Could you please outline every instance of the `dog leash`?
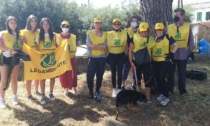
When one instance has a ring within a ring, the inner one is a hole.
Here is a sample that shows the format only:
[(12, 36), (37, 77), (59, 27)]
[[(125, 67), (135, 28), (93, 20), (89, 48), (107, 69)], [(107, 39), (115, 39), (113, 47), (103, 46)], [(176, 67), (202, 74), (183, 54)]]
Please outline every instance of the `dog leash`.
[(136, 86), (137, 90), (138, 92), (138, 89), (139, 91), (137, 78), (136, 69), (134, 69), (134, 74), (136, 83), (135, 87)]

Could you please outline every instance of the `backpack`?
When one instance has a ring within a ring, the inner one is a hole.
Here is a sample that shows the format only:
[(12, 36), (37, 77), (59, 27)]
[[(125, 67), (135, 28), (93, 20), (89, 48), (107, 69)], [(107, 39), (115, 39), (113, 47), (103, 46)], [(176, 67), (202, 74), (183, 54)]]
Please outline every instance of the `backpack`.
[(203, 80), (207, 79), (207, 73), (199, 70), (187, 70), (186, 73), (186, 78), (194, 79), (199, 80)]

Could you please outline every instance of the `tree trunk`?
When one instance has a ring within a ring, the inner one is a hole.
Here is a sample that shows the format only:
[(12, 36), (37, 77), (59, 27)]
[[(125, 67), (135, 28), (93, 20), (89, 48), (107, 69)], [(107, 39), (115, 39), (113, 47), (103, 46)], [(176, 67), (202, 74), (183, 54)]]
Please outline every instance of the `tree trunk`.
[(150, 25), (150, 31), (151, 35), (154, 35), (154, 27), (156, 23), (161, 22), (167, 27), (168, 24), (172, 23), (172, 6), (173, 0), (140, 0), (141, 15), (142, 20), (146, 22)]

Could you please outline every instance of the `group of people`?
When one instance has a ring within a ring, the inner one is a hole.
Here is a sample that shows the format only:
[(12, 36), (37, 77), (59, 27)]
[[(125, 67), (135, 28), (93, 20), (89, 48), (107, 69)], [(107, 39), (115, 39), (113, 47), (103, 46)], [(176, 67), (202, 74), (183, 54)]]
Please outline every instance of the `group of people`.
[[(111, 80), (113, 89), (112, 93), (112, 97), (115, 97), (121, 90), (125, 90), (125, 82), (128, 76), (130, 69), (132, 69), (133, 77), (132, 90), (141, 91), (142, 76), (145, 87), (145, 92), (147, 100), (147, 103), (154, 103), (150, 96), (152, 87), (156, 81), (157, 88), (159, 95), (156, 100), (163, 106), (166, 106), (170, 100), (168, 95), (174, 91), (174, 74), (177, 67), (178, 73), (178, 87), (180, 95), (187, 95), (185, 76), (185, 74), (188, 56), (193, 58), (194, 41), (191, 27), (189, 22), (184, 22), (185, 12), (182, 8), (178, 8), (174, 10), (174, 23), (173, 23), (166, 27), (163, 23), (159, 22), (154, 25), (155, 37), (151, 36), (149, 32), (149, 24), (146, 22), (141, 22), (138, 27), (138, 21), (137, 17), (133, 16), (128, 20), (128, 27), (124, 30), (121, 29), (121, 20), (117, 18), (112, 21), (112, 31), (104, 32), (102, 29), (102, 19), (98, 17), (94, 19), (94, 29), (87, 32), (86, 44), (88, 49), (89, 60), (87, 68), (87, 82), (89, 90), (89, 97), (99, 102), (101, 99), (100, 87), (101, 88), (106, 62), (110, 65), (111, 71)], [(96, 85), (95, 94), (93, 89), (94, 78), (96, 74)]]
[[(142, 78), (145, 85), (145, 92), (147, 100), (147, 103), (153, 103), (151, 96), (151, 88), (154, 84), (154, 77), (157, 81), (157, 89), (159, 93), (157, 100), (163, 106), (168, 105), (170, 92), (173, 93), (174, 83), (174, 73), (177, 66), (179, 80), (178, 83), (178, 87), (180, 95), (187, 95), (186, 87), (185, 74), (188, 56), (193, 57), (194, 42), (190, 23), (184, 22), (185, 10), (178, 8), (174, 10), (174, 23), (166, 27), (163, 23), (159, 22), (154, 25), (155, 37), (151, 36), (149, 30), (149, 24), (146, 22), (141, 22), (140, 25), (137, 17), (133, 16), (128, 20), (128, 27), (122, 31), (121, 26), (121, 20), (117, 18), (112, 21), (112, 26), (113, 30), (107, 32), (102, 30), (102, 19), (97, 16), (94, 20), (94, 29), (87, 31), (86, 44), (87, 46), (89, 59), (87, 67), (87, 86), (89, 90), (89, 98), (99, 101), (101, 100), (101, 94), (100, 90), (102, 85), (106, 62), (110, 65), (111, 71), (112, 93), (112, 97), (115, 97), (121, 90), (125, 90), (125, 82), (131, 69), (133, 74), (132, 77), (133, 81), (132, 85), (132, 89), (141, 92), (141, 83)], [(0, 61), (1, 80), (0, 89), (0, 108), (6, 108), (5, 97), (5, 92), (4, 88), (6, 84), (8, 71), (13, 56), (21, 47), (22, 43), (25, 43), (36, 50), (46, 54), (50, 53), (61, 44), (65, 40), (71, 48), (69, 48), (69, 61), (72, 66), (72, 70), (66, 72), (59, 76), (61, 85), (65, 89), (64, 94), (69, 95), (69, 89), (73, 88), (73, 92), (77, 95), (77, 75), (75, 54), (76, 50), (76, 35), (69, 33), (70, 23), (66, 21), (61, 22), (62, 33), (57, 34), (53, 32), (50, 20), (47, 18), (42, 18), (38, 30), (38, 20), (36, 16), (30, 15), (27, 20), (25, 29), (19, 31), (18, 22), (16, 18), (12, 16), (8, 16), (6, 23), (7, 30), (1, 32), (0, 39), (0, 50), (1, 54)], [(17, 78), (19, 66), (19, 60), (17, 60), (11, 73), (11, 85), (13, 93), (12, 101), (14, 105), (18, 104), (17, 91)], [(41, 104), (46, 104), (45, 91), (45, 79), (43, 80), (34, 80), (36, 94), (41, 96), (40, 97)], [(34, 100), (31, 91), (31, 86), (32, 80), (26, 80), (26, 86), (27, 96), (29, 100)], [(55, 100), (55, 96), (53, 94), (53, 90), (55, 82), (55, 78), (50, 78), (50, 86), (49, 97), (51, 101)], [(94, 78), (96, 74), (96, 81), (95, 92), (94, 89)], [(37, 90), (40, 83), (40, 92)], [(57, 37), (63, 39), (56, 39)]]
[[(50, 53), (56, 49), (60, 44), (65, 41), (72, 48), (68, 48), (69, 55), (69, 59), (66, 60), (72, 64), (72, 70), (66, 72), (59, 76), (61, 85), (65, 90), (64, 94), (68, 96), (69, 90), (73, 88), (73, 93), (77, 95), (77, 82), (76, 61), (75, 57), (76, 49), (76, 37), (73, 33), (69, 33), (70, 23), (66, 21), (61, 22), (61, 26), (62, 32), (58, 34), (53, 32), (52, 27), (51, 21), (47, 18), (42, 18), (40, 22), (40, 26), (38, 30), (38, 20), (36, 16), (30, 15), (27, 20), (26, 26), (24, 30), (19, 30), (18, 22), (16, 18), (12, 16), (9, 16), (6, 21), (6, 31), (1, 31), (0, 38), (0, 70), (1, 74), (0, 95), (0, 108), (6, 108), (5, 95), (6, 90), (5, 89), (8, 78), (8, 70), (10, 66), (11, 68), (11, 63), (15, 54), (22, 48), (22, 44), (24, 43), (31, 47), (31, 48), (44, 54)], [(17, 89), (17, 81), (19, 66), (20, 59), (15, 60), (14, 67), (11, 72), (11, 85), (13, 94), (12, 101), (13, 105), (18, 104)], [(45, 91), (45, 79), (41, 80), (33, 80), (35, 85), (35, 94), (40, 96), (41, 104), (46, 104)], [(26, 80), (26, 86), (27, 98), (30, 100), (36, 100), (32, 95), (31, 90), (31, 86), (32, 80)], [(54, 101), (55, 97), (53, 94), (53, 90), (55, 82), (55, 78), (47, 78), (50, 79), (50, 88), (49, 95), (50, 101)], [(40, 83), (40, 92), (38, 89)], [(62, 39), (55, 39), (60, 38)]]

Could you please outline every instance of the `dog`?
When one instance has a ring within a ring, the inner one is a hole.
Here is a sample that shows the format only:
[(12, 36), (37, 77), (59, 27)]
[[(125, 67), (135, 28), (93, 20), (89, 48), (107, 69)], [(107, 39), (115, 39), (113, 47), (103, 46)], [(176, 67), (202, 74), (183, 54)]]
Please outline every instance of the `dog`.
[(137, 105), (137, 101), (144, 101), (145, 103), (146, 99), (146, 96), (143, 94), (139, 92), (131, 90), (125, 90), (121, 91), (117, 94), (116, 99), (116, 121), (117, 119), (119, 114), (119, 110), (118, 109), (120, 105), (125, 105), (126, 108), (129, 112), (131, 109), (131, 105)]

